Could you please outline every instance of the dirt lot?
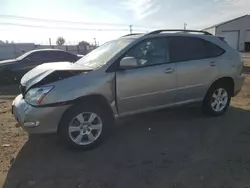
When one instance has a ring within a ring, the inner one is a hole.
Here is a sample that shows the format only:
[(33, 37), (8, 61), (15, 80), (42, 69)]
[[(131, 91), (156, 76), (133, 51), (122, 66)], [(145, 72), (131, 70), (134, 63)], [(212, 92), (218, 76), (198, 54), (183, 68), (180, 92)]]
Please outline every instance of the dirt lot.
[(26, 188), (30, 187), (43, 188), (67, 187), (86, 188), (154, 187), (173, 188), (187, 187), (222, 188), (245, 188), (250, 187), (250, 57), (245, 62), (245, 70), (246, 80), (243, 90), (237, 97), (233, 98), (231, 107), (225, 115), (217, 118), (213, 118), (202, 115), (199, 107), (192, 107), (173, 109), (141, 115), (120, 121), (114, 129), (112, 136), (103, 144), (96, 149), (86, 152), (78, 152), (65, 149), (55, 136), (38, 136), (29, 138), (22, 130), (14, 127), (15, 122), (10, 113), (11, 98), (18, 92), (16, 86), (1, 88), (0, 113), (0, 184), (7, 188)]

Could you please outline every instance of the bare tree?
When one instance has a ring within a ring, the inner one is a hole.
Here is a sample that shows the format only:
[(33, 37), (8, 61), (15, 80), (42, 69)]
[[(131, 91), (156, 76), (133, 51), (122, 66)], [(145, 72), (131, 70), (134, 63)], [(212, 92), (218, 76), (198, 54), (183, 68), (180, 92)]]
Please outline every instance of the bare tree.
[(61, 46), (65, 43), (65, 39), (62, 37), (58, 37), (56, 42), (57, 44), (57, 45)]

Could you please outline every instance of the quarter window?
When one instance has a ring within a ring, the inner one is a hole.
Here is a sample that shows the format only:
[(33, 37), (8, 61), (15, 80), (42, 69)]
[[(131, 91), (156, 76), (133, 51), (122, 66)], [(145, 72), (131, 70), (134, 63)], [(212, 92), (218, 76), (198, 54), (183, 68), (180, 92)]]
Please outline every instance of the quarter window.
[(169, 42), (170, 50), (170, 58), (171, 62), (194, 60), (210, 58), (219, 56), (223, 54), (224, 52), (225, 51), (216, 45), (208, 41), (199, 38), (191, 37), (171, 37)]

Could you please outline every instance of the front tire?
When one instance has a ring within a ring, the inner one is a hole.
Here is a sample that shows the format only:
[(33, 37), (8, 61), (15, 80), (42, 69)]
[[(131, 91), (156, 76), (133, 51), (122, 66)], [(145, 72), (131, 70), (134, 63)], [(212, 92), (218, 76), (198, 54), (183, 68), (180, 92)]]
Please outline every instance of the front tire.
[(203, 101), (203, 103), (202, 107), (204, 112), (212, 116), (219, 116), (225, 113), (230, 105), (231, 97), (230, 87), (227, 84), (219, 83), (212, 86), (211, 87), (208, 91)]
[(62, 119), (59, 128), (59, 133), (64, 142), (66, 142), (70, 148), (79, 149), (85, 150), (90, 149), (98, 145), (103, 139), (103, 138), (107, 136), (113, 123), (112, 120), (111, 115), (107, 113), (104, 109), (99, 106), (95, 104), (91, 104), (87, 105), (78, 105), (74, 106), (68, 110)]

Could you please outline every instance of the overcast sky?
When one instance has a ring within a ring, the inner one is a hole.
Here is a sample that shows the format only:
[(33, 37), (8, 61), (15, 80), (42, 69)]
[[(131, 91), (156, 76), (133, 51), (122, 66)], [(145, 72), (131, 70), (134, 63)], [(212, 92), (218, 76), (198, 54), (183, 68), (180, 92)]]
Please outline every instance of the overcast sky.
[[(72, 44), (84, 40), (91, 42), (95, 39), (101, 43), (128, 33), (130, 24), (135, 26), (133, 28), (135, 32), (148, 31), (159, 28), (183, 28), (184, 23), (187, 23), (187, 29), (201, 29), (217, 23), (250, 13), (250, 0), (0, 0), (0, 40), (6, 40), (18, 42), (25, 42), (48, 43), (48, 38), (52, 38), (53, 44), (58, 36), (63, 36), (66, 40), (68, 44)], [(62, 22), (57, 22), (41, 21), (18, 18), (3, 17), (3, 15), (10, 15), (22, 17), (36, 18), (43, 19), (95, 23), (102, 23), (123, 24), (121, 25), (107, 25), (97, 24), (99, 25)], [(96, 29), (104, 29), (101, 31), (96, 31)], [(30, 24), (37, 27), (29, 27)], [(106, 28), (112, 31), (104, 31)], [(120, 31), (113, 31), (115, 29)]]

